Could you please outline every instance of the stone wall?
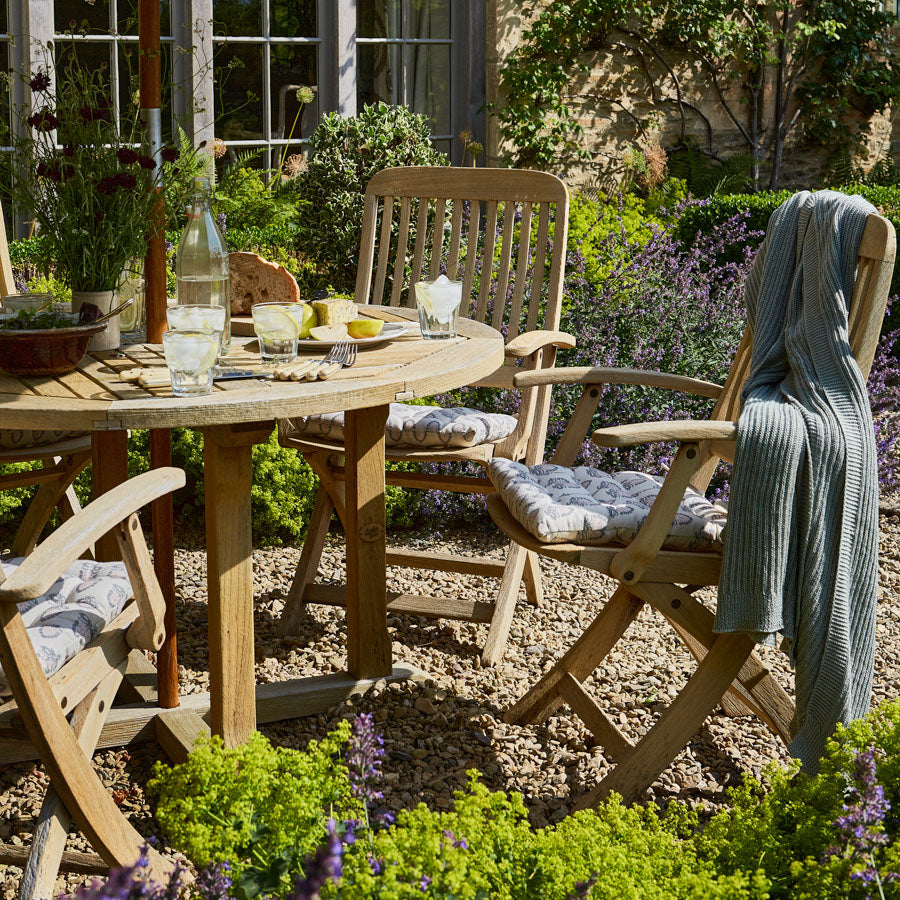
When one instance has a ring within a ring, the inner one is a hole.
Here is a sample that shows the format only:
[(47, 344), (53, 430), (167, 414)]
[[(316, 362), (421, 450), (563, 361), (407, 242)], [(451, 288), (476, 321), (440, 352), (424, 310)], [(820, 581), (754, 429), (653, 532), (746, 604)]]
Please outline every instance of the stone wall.
[[(592, 158), (586, 162), (560, 158), (557, 171), (573, 186), (595, 186), (607, 188), (623, 175), (622, 159), (629, 147), (658, 143), (665, 148), (680, 144), (682, 129), (698, 143), (707, 147), (710, 130), (715, 151), (723, 157), (750, 151), (748, 145), (718, 99), (714, 89), (698, 65), (674, 55), (665, 60), (677, 73), (684, 96), (697, 110), (685, 109), (683, 124), (680, 110), (675, 103), (660, 105), (651, 99), (648, 80), (632, 54), (619, 51), (594, 54), (588, 75), (573, 72), (570, 100), (585, 131), (582, 141)], [(502, 105), (503, 99), (499, 80), (503, 61), (515, 48), (527, 24), (518, 0), (486, 0), (487, 22), (487, 99)], [(832, 159), (832, 148), (801, 144), (797, 127), (786, 145), (780, 187), (820, 186)], [(863, 166), (870, 166), (887, 154), (900, 162), (900, 109), (872, 115), (867, 144), (860, 160)], [(503, 165), (504, 151), (496, 119), (489, 120), (487, 153), (488, 165)], [(662, 65), (649, 66), (663, 95), (674, 96)], [(649, 119), (653, 125), (641, 136), (632, 115), (644, 123)], [(598, 94), (624, 100), (623, 108), (598, 98)], [(746, 117), (746, 107), (734, 102), (731, 107)], [(769, 180), (766, 172), (760, 183), (764, 188)], [(767, 113), (772, 105), (769, 95)]]

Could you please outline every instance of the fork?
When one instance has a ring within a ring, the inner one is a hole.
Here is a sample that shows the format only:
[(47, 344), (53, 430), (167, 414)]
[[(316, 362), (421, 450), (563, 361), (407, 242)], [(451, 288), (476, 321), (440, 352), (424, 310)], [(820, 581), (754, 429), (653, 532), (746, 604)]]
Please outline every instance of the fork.
[(308, 380), (326, 380), (343, 367), (350, 367), (355, 364), (357, 357), (357, 346), (349, 341), (343, 341), (336, 344), (326, 359), (320, 367), (307, 373), (304, 377)]
[(337, 361), (337, 356), (340, 352), (341, 342), (334, 345), (327, 355), (322, 359), (307, 359), (285, 363), (276, 368), (274, 374), (277, 379), (298, 381), (303, 379), (307, 374), (320, 367)]

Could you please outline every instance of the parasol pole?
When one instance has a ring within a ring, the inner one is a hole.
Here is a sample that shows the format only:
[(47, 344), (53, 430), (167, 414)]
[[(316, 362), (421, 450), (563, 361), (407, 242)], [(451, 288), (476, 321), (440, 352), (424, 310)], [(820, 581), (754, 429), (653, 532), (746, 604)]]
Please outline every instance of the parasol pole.
[[(150, 154), (156, 163), (156, 201), (149, 221), (147, 249), (144, 266), (147, 339), (149, 343), (160, 343), (166, 322), (165, 217), (162, 182), (160, 3), (156, 0), (139, 0), (138, 20), (140, 71), (140, 105), (146, 140)], [(175, 620), (173, 514), (171, 495), (152, 502), (154, 568), (166, 602), (165, 627), (166, 639), (157, 656), (158, 704), (165, 709), (178, 706), (178, 674)], [(171, 466), (171, 436), (168, 430), (153, 428), (150, 432), (151, 468)]]

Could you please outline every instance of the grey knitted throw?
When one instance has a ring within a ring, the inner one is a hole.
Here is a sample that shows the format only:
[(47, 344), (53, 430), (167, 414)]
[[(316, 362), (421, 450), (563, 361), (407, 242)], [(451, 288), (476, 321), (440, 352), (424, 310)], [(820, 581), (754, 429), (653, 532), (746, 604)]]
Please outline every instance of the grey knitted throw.
[(873, 677), (878, 538), (878, 489), (875, 440), (865, 380), (850, 351), (847, 312), (852, 294), (858, 247), (872, 205), (860, 198), (826, 191), (794, 195), (773, 214), (764, 242), (745, 284), (748, 323), (753, 335), (752, 364), (743, 392), (715, 628), (719, 632), (745, 632), (768, 644), (783, 634), (795, 665), (796, 710), (790, 751), (808, 772), (816, 772), (825, 743), (838, 721), (845, 723), (868, 712)]

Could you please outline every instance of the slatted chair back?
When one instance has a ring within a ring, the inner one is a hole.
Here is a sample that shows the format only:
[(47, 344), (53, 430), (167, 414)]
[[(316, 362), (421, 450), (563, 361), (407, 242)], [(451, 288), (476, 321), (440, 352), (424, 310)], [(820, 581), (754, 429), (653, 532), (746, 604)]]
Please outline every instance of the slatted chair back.
[(507, 340), (526, 330), (557, 330), (560, 320), (569, 201), (566, 185), (554, 175), (538, 171), (441, 167), (403, 167), (383, 170), (371, 179), (366, 192), (359, 264), (355, 295), (356, 303), (415, 306), (413, 286), (419, 280), (432, 280), (440, 274), (463, 282), (461, 314), (504, 329)]
[(7, 235), (3, 213), (2, 205), (0, 205), (0, 301), (7, 296), (16, 292), (15, 284), (11, 264)]
[[(875, 354), (886, 307), (896, 251), (896, 238), (893, 226), (886, 218), (873, 213), (868, 219), (859, 247), (857, 267), (849, 314), (850, 343), (853, 354), (864, 376), (868, 377)], [(740, 413), (741, 391), (750, 371), (752, 352), (752, 335), (747, 328), (740, 343), (721, 394), (711, 415), (711, 419), (735, 421)], [(691, 481), (692, 486), (699, 490), (705, 490), (720, 458), (731, 460), (733, 448), (722, 442), (713, 442), (710, 447), (710, 459)]]

